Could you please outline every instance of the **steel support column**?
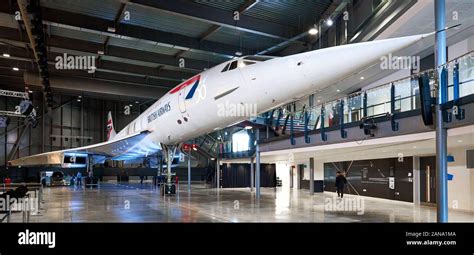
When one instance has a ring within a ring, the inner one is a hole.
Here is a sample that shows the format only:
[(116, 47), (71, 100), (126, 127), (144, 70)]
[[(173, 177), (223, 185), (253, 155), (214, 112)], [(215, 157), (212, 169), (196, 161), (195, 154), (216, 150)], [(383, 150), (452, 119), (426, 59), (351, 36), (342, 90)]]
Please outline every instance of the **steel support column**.
[(254, 186), (254, 158), (252, 157), (250, 161), (250, 172), (251, 170), (250, 177), (250, 186), (251, 192), (253, 192)]
[(421, 169), (420, 168), (420, 157), (418, 156), (413, 156), (413, 175), (412, 179), (413, 187), (413, 203), (416, 205), (420, 205), (421, 200), (420, 195), (421, 192), (420, 187), (421, 187), (420, 182), (421, 181), (420, 176)]
[(448, 222), (448, 194), (447, 171), (447, 130), (444, 124), (442, 106), (447, 100), (447, 82), (442, 74), (443, 65), (446, 63), (447, 56), (446, 41), (445, 20), (445, 0), (435, 0), (435, 27), (436, 31), (435, 56), (435, 65), (437, 69), (438, 81), (438, 95), (436, 107), (436, 154), (437, 162), (436, 166), (437, 190), (437, 221), (441, 223)]
[[(191, 156), (189, 153), (188, 157), (188, 192), (191, 192)], [(188, 152), (190, 153), (192, 152)]]
[(216, 158), (216, 190), (219, 191), (220, 187), (220, 162), (218, 158)]
[(313, 195), (314, 193), (314, 158), (311, 157), (309, 160), (309, 168), (310, 174), (309, 172), (310, 178), (309, 182), (310, 182), (309, 188), (310, 190), (310, 195)]
[[(81, 120), (80, 121), (80, 137), (81, 135), (80, 141), (80, 145), (81, 147), (84, 146), (84, 99), (81, 100), (80, 112), (80, 116)], [(71, 133), (72, 135), (72, 130)], [(72, 110), (71, 111), (72, 113)]]
[(256, 129), (256, 172), (255, 179), (256, 197), (258, 199), (260, 199), (260, 140), (259, 129)]

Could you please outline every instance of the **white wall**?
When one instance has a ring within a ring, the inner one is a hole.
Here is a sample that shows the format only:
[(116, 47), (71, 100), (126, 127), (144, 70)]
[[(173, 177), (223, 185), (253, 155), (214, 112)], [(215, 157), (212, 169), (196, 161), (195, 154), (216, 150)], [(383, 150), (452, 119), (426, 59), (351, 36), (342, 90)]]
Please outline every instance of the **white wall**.
[(448, 153), (454, 157), (455, 161), (448, 163), (448, 173), (454, 175), (453, 180), (448, 182), (448, 204), (449, 208), (464, 210), (474, 210), (473, 199), (474, 195), (472, 191), (474, 187), (474, 180), (472, 170), (467, 169), (466, 162), (466, 148), (448, 149)]
[[(471, 147), (453, 148), (448, 147), (448, 153), (454, 157), (456, 161), (448, 163), (448, 173), (454, 175), (453, 181), (448, 181), (448, 204), (450, 208), (469, 211), (468, 210), (474, 211), (474, 169), (467, 169), (466, 164), (466, 149), (474, 149), (474, 144)], [(299, 178), (297, 168), (299, 164), (306, 164), (303, 180), (309, 180), (309, 158), (307, 159), (295, 159), (294, 164), (296, 167), (294, 173), (294, 188), (297, 189), (297, 179)], [(315, 171), (314, 180), (324, 180), (324, 160), (315, 160)], [(360, 160), (367, 159), (367, 156), (362, 157), (362, 156), (344, 160)], [(289, 165), (285, 165), (285, 169), (289, 169)], [(328, 159), (328, 162), (333, 161)], [(277, 175), (278, 173), (278, 166), (277, 168)]]
[(465, 54), (470, 51), (474, 50), (474, 36), (472, 36), (468, 38), (467, 39), (452, 45), (448, 47), (448, 60), (452, 60), (461, 56)]

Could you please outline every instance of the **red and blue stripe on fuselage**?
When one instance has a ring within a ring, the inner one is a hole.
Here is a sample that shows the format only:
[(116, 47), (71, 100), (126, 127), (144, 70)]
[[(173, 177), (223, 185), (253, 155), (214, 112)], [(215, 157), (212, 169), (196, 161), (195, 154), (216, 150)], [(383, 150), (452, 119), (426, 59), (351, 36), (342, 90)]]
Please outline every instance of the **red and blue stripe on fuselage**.
[(191, 85), (193, 85), (192, 86), (185, 98), (187, 101), (187, 99), (191, 99), (193, 97), (196, 90), (199, 84), (200, 79), (200, 75), (197, 75), (193, 77), (184, 82), (172, 89), (172, 90), (168, 93), (173, 94)]

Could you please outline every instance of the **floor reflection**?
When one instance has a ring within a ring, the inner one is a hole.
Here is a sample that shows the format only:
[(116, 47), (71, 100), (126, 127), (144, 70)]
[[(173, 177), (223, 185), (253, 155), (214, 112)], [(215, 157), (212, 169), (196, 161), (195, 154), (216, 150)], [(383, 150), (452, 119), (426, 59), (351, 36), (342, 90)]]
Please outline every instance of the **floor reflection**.
[[(263, 188), (261, 192), (261, 199), (257, 201), (248, 188), (236, 189), (224, 189), (218, 192), (214, 189), (210, 189), (198, 184), (193, 184), (191, 193), (188, 193), (186, 185), (182, 184), (177, 195), (172, 197), (161, 197), (158, 190), (148, 183), (144, 184), (134, 183), (103, 183), (100, 188), (86, 189), (75, 187), (59, 187), (45, 188), (41, 216), (30, 216), (30, 222), (436, 222), (436, 207), (416, 206), (409, 203), (372, 198), (362, 198), (364, 202), (363, 214), (359, 215), (356, 211), (344, 210), (329, 210), (326, 203), (336, 196), (332, 193), (317, 193), (310, 197), (308, 190), (293, 190), (282, 188)], [(450, 210), (449, 219), (454, 222), (474, 222), (474, 213)], [(21, 214), (13, 214), (11, 222), (21, 222)], [(352, 199), (349, 194), (345, 199)]]

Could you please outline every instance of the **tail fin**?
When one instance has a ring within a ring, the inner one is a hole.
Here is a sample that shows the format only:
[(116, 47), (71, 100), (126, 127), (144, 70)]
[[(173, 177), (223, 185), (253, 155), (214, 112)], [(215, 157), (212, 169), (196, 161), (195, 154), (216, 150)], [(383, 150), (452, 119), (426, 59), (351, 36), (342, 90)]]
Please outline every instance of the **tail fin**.
[(107, 141), (111, 140), (112, 139), (116, 136), (116, 132), (114, 128), (112, 117), (112, 115), (110, 111), (108, 112), (107, 123)]

